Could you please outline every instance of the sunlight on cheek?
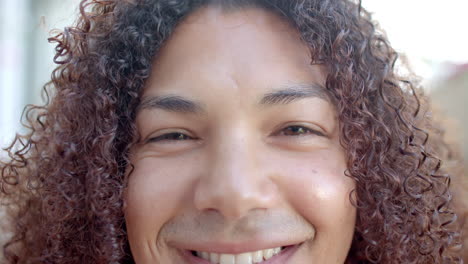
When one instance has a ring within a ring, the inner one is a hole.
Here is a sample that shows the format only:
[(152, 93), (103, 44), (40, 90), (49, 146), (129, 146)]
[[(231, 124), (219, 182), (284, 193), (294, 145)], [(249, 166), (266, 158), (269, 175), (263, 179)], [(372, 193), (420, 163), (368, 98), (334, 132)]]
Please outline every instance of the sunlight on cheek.
[[(333, 223), (326, 221), (332, 218), (336, 220), (341, 219), (351, 220), (353, 208), (349, 199), (349, 194), (355, 186), (354, 181), (343, 174), (346, 168), (344, 159), (341, 158), (332, 151), (316, 151), (318, 152), (298, 155), (291, 155), (287, 160), (283, 159), (281, 163), (275, 167), (279, 183), (284, 189), (287, 196), (296, 210), (305, 216), (309, 222), (317, 224), (318, 227), (323, 226), (329, 226)], [(336, 157), (333, 159), (325, 157)]]
[(316, 196), (318, 200), (333, 200), (336, 195), (336, 191), (334, 190), (329, 189), (321, 187), (316, 191), (315, 196)]

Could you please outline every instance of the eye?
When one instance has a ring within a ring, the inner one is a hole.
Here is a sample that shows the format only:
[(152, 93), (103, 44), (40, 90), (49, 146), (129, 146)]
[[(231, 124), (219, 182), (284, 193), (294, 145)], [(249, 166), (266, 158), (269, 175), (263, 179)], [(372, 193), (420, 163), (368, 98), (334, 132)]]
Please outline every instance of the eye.
[(321, 136), (325, 136), (325, 134), (321, 132), (314, 129), (309, 128), (304, 126), (297, 125), (293, 125), (282, 129), (278, 134), (280, 135), (287, 136), (299, 136), (311, 134)]
[(170, 132), (172, 133), (167, 133), (159, 136), (150, 138), (147, 142), (152, 142), (171, 141), (179, 141), (190, 140), (195, 139), (189, 136), (179, 132)]

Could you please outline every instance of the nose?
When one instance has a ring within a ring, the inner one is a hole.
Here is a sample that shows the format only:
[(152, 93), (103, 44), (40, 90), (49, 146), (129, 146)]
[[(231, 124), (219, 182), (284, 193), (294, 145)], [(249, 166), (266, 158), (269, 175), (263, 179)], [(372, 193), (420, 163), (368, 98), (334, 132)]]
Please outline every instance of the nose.
[(258, 209), (267, 209), (273, 207), (277, 199), (276, 186), (268, 176), (256, 157), (259, 157), (262, 148), (258, 148), (258, 142), (255, 142), (252, 136), (245, 133), (231, 133), (230, 137), (226, 135), (216, 142), (213, 142), (209, 147), (207, 165), (203, 175), (200, 178), (195, 187), (195, 193), (194, 202), (197, 209), (201, 211), (212, 210), (216, 211), (228, 220), (233, 220), (241, 218), (253, 210)]

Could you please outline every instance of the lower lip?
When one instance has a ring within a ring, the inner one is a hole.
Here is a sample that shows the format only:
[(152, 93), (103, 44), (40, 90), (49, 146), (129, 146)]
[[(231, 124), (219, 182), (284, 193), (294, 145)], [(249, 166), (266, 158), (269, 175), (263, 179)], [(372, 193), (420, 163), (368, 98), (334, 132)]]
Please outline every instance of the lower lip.
[[(289, 246), (284, 249), (278, 254), (274, 256), (269, 259), (262, 262), (256, 263), (254, 264), (285, 264), (294, 254), (302, 244), (303, 243), (292, 246)], [(185, 259), (186, 263), (193, 264), (213, 264), (209, 261), (195, 256), (188, 250), (183, 250), (181, 253), (183, 258)]]

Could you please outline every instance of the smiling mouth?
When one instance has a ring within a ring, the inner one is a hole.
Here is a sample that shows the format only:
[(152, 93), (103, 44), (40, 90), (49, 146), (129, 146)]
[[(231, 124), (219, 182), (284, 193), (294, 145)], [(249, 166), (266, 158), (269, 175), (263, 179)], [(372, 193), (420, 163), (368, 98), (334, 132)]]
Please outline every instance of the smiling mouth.
[(256, 264), (271, 263), (267, 260), (273, 260), (294, 248), (300, 245), (289, 245), (291, 246), (286, 246), (255, 251), (251, 252), (247, 252), (238, 254), (228, 254), (207, 252), (195, 251), (191, 251), (192, 256), (199, 259), (205, 259), (204, 263), (223, 264)]

